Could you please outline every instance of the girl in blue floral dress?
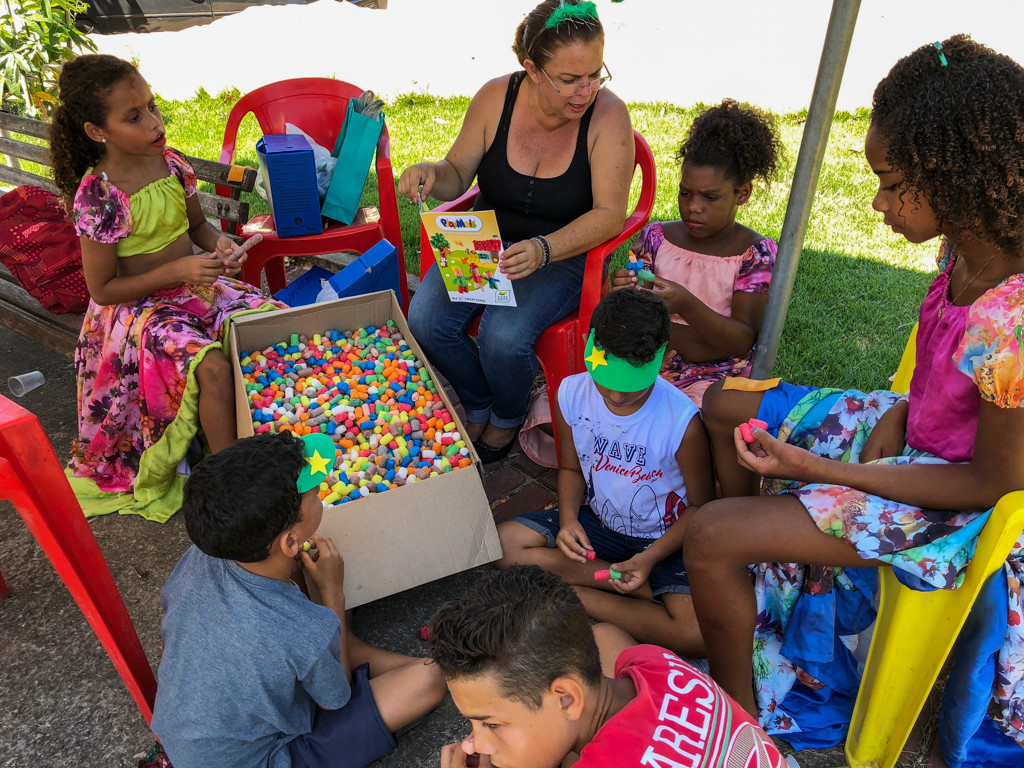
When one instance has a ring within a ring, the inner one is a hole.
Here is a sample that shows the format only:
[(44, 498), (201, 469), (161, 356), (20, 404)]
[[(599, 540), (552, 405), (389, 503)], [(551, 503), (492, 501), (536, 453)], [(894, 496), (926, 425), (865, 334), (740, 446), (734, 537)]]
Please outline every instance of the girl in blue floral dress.
[(231, 316), (283, 306), (234, 278), (242, 267), (233, 242), (204, 219), (196, 192), (197, 178), (182, 155), (167, 146), (163, 120), (148, 84), (131, 64), (108, 55), (85, 55), (65, 65), (59, 79), (61, 103), (53, 117), (50, 144), (56, 183), (70, 210), (81, 242), (84, 273), (91, 296), (75, 356), (79, 430), (67, 474), (87, 516), (115, 511), (137, 513), (162, 522), (179, 508), (184, 477), (177, 470), (200, 426), (213, 452), (233, 443), (236, 435), (232, 368), (223, 351)]
[[(800, 748), (838, 743), (845, 735), (858, 685), (856, 636), (873, 622), (874, 569), (856, 566), (890, 565), (901, 582), (917, 589), (956, 588), (993, 505), (1004, 493), (1024, 488), (1024, 136), (1024, 67), (961, 35), (922, 47), (898, 63), (876, 88), (865, 155), (880, 184), (872, 205), (894, 231), (915, 244), (943, 236), (941, 268), (920, 310), (916, 364), (909, 396), (768, 384), (761, 392), (712, 388), (704, 403), (711, 439), (732, 444), (741, 467), (767, 480), (759, 498), (722, 498), (703, 507), (691, 522), (684, 550), (697, 615), (714, 678), (767, 728)], [(962, 653), (957, 660), (988, 680), (965, 695), (954, 669), (957, 698), (940, 724), (942, 754), (948, 765), (1024, 765), (1024, 638), (1020, 596), (1023, 571), (1020, 540), (1006, 563), (1002, 604), (982, 617), (1001, 622), (991, 664)], [(736, 425), (757, 414), (770, 425), (746, 443)], [(963, 696), (984, 699), (974, 707), (964, 707)], [(970, 709), (974, 719), (954, 719)]]

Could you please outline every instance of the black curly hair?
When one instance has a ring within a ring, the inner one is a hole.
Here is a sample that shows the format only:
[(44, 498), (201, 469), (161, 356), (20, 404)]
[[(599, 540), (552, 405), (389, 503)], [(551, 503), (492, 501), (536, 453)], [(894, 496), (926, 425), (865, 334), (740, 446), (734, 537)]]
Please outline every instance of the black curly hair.
[(64, 65), (58, 79), (60, 103), (52, 115), (49, 138), (51, 159), (55, 182), (62, 197), (69, 201), (73, 200), (85, 171), (96, 164), (103, 155), (103, 146), (89, 138), (84, 129), (85, 123), (90, 122), (102, 127), (106, 125), (108, 114), (107, 97), (116, 85), (139, 75), (137, 69), (130, 63), (113, 56), (102, 54), (90, 54), (81, 56)]
[(597, 16), (565, 22), (554, 28), (546, 28), (546, 23), (553, 13), (563, 5), (578, 5), (586, 0), (545, 0), (529, 12), (517, 28), (512, 48), (521, 65), (528, 59), (532, 60), (541, 68), (545, 67), (558, 49), (569, 44), (599, 39), (603, 40), (604, 34), (603, 26)]
[(726, 99), (720, 104), (705, 110), (693, 121), (686, 139), (677, 151), (676, 158), (679, 162), (719, 169), (740, 186), (760, 177), (767, 185), (776, 177), (785, 152), (780, 136), (775, 115), (748, 104)]
[(575, 673), (589, 686), (596, 688), (602, 679), (599, 654), (588, 617), (579, 598), (571, 587), (557, 575), (533, 565), (513, 565), (506, 570), (494, 572), (481, 578), (467, 595), (442, 605), (430, 621), (430, 655), (449, 680), (493, 674), (504, 696), (535, 711), (542, 706), (543, 696), (557, 678)]
[(595, 307), (591, 317), (591, 327), (595, 332), (595, 343), (616, 357), (626, 360), (635, 366), (645, 365), (655, 358), (657, 353), (670, 340), (671, 318), (663, 300), (651, 292), (635, 288), (624, 288), (607, 293)]
[(297, 488), (297, 480), (306, 463), (303, 442), (288, 433), (258, 435), (240, 440), (233, 445), (203, 459), (193, 470), (184, 487), (182, 508), (187, 532), (193, 543), (210, 556), (242, 562), (257, 562), (268, 558), (272, 544), (279, 535), (300, 521), (302, 497)]
[(945, 67), (934, 44), (924, 45), (898, 62), (874, 90), (871, 126), (886, 149), (887, 162), (903, 176), (904, 194), (923, 197), (934, 212), (939, 228), (953, 243), (972, 238), (991, 243), (1015, 255), (1024, 252), (1024, 69), (1021, 65), (960, 33), (941, 42)]

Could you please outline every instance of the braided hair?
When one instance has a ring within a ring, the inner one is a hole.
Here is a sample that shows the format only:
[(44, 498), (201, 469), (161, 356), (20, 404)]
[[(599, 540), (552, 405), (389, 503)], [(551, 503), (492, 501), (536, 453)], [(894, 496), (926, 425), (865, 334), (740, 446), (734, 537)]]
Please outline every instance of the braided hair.
[(955, 242), (968, 237), (992, 243), (1012, 254), (1024, 253), (1024, 67), (961, 33), (937, 44), (924, 45), (898, 62), (874, 90), (871, 126), (885, 146), (888, 164), (902, 175), (906, 194), (923, 197), (933, 210), (941, 231)]
[(139, 73), (133, 65), (116, 57), (103, 54), (82, 55), (63, 66), (58, 80), (60, 104), (53, 113), (49, 136), (51, 160), (55, 181), (61, 196), (67, 200), (73, 200), (85, 171), (96, 164), (104, 152), (102, 145), (91, 139), (85, 132), (84, 125), (90, 122), (102, 127), (106, 125), (109, 110), (106, 100), (113, 88), (121, 82), (136, 77)]

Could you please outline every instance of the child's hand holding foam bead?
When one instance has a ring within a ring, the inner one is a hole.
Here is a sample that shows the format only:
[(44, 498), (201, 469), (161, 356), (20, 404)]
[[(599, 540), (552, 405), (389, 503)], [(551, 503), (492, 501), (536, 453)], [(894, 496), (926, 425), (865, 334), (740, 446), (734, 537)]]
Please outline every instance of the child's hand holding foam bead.
[[(323, 604), (332, 607), (344, 605), (343, 583), (344, 579), (344, 559), (331, 538), (314, 534), (311, 538), (311, 547), (308, 551), (303, 547), (300, 552), (302, 563), (320, 594)], [(312, 555), (314, 548), (320, 555), (314, 560)]]
[[(619, 591), (625, 593), (633, 592), (647, 583), (651, 569), (655, 563), (649, 563), (643, 552), (638, 554), (625, 561), (615, 564), (609, 569), (612, 579), (616, 579), (615, 588)], [(617, 578), (613, 575), (616, 573), (620, 574)]]
[(745, 442), (749, 443), (753, 443), (756, 439), (753, 433), (753, 429), (767, 430), (767, 423), (754, 417), (746, 422), (739, 425), (740, 432)]
[(556, 545), (566, 557), (575, 562), (584, 563), (590, 562), (596, 555), (582, 526), (576, 519), (562, 524), (556, 539)]
[(625, 269), (637, 277), (637, 286), (643, 287), (643, 283), (653, 283), (655, 279), (654, 273), (650, 272), (641, 261), (638, 261), (631, 250), (628, 255), (630, 260)]

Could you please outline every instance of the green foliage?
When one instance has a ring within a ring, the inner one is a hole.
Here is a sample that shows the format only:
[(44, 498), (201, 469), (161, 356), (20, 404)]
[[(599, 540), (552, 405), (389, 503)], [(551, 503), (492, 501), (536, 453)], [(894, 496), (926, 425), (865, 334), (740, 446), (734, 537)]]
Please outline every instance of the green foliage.
[(449, 248), (450, 245), (447, 239), (442, 233), (438, 232), (430, 237), (430, 244), (439, 251), (442, 251)]
[(57, 72), (64, 62), (72, 59), (82, 51), (96, 51), (95, 44), (73, 26), (75, 17), (88, 9), (88, 3), (83, 0), (3, 0), (6, 13), (0, 23), (0, 104), (5, 110), (43, 119), (48, 119), (47, 103), (57, 103)]

